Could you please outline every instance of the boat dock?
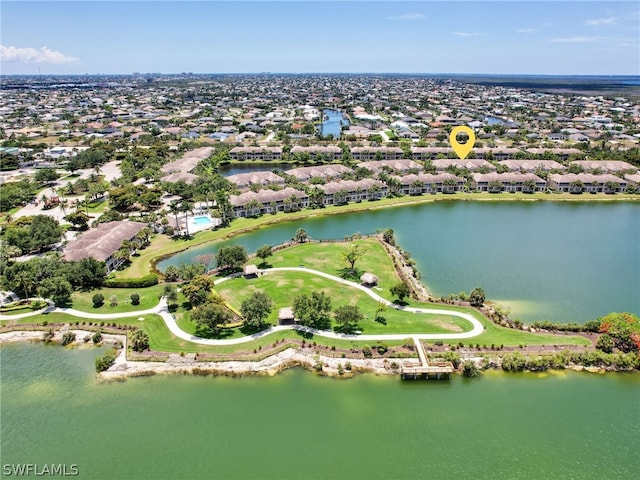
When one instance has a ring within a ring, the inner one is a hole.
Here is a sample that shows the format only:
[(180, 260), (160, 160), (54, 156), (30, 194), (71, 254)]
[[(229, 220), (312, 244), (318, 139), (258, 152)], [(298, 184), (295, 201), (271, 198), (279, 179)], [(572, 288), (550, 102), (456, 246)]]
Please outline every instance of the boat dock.
[(450, 379), (451, 375), (454, 371), (454, 368), (451, 362), (439, 361), (441, 362), (429, 362), (425, 351), (422, 344), (418, 338), (413, 338), (420, 361), (420, 365), (404, 366), (401, 373), (401, 378), (404, 380), (431, 379)]

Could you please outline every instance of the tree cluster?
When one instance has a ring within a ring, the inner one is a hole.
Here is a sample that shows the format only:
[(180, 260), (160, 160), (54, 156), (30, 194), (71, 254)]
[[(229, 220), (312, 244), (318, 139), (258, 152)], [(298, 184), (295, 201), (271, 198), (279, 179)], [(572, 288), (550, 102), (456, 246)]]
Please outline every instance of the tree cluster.
[(56, 304), (65, 304), (69, 302), (74, 288), (89, 289), (100, 287), (103, 283), (106, 276), (106, 268), (104, 262), (99, 261), (92, 258), (86, 258), (76, 262), (65, 261), (58, 255), (52, 255), (39, 258), (34, 258), (24, 262), (0, 262), (0, 288), (13, 291), (25, 297), (31, 297), (37, 295), (47, 298), (51, 298)]
[(216, 257), (216, 267), (223, 270), (230, 270), (240, 268), (247, 260), (247, 253), (245, 248), (240, 245), (230, 245), (232, 246), (221, 247), (218, 251)]
[(243, 300), (241, 306), (241, 311), (245, 324), (251, 328), (256, 329), (262, 328), (266, 324), (266, 320), (273, 308), (273, 301), (264, 291), (257, 291), (252, 293), (249, 297)]
[(331, 308), (331, 299), (322, 292), (317, 292), (313, 291), (310, 296), (305, 294), (295, 297), (293, 301), (293, 313), (299, 324), (320, 330), (327, 329), (331, 326), (330, 316)]
[(23, 253), (39, 252), (56, 243), (62, 239), (63, 231), (58, 222), (52, 217), (45, 215), (36, 215), (29, 217), (22, 217), (8, 224), (2, 231), (2, 240), (8, 245), (17, 247)]

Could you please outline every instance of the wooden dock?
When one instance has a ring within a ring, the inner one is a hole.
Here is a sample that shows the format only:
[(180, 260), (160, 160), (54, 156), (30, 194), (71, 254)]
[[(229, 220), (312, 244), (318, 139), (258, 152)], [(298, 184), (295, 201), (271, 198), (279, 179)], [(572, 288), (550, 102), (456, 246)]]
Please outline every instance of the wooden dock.
[(451, 362), (429, 362), (421, 342), (415, 337), (414, 341), (420, 361), (420, 365), (404, 366), (401, 372), (401, 377), (403, 380), (434, 379), (450, 379), (454, 369)]

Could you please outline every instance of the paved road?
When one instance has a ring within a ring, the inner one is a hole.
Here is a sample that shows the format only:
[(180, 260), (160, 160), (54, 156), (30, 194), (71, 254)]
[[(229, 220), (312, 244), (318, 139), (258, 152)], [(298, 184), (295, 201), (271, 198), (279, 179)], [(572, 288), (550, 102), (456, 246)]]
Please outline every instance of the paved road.
[[(179, 327), (173, 315), (169, 312), (166, 299), (162, 298), (157, 306), (151, 309), (132, 312), (105, 314), (95, 314), (67, 308), (59, 308), (52, 306), (40, 311), (14, 315), (0, 315), (0, 320), (9, 320), (22, 318), (43, 313), (43, 311), (64, 313), (82, 318), (104, 320), (117, 318), (136, 317), (148, 314), (159, 314), (171, 332), (179, 338), (193, 343), (205, 345), (232, 345), (245, 343), (280, 331), (291, 330), (296, 330), (328, 338), (352, 340), (373, 341), (381, 341), (402, 340), (408, 338), (423, 340), (445, 339), (450, 340), (471, 338), (481, 334), (484, 330), (482, 323), (469, 314), (452, 310), (409, 307), (398, 305), (381, 297), (370, 289), (356, 283), (316, 270), (298, 267), (281, 267), (261, 271), (262, 275), (280, 271), (297, 271), (319, 276), (359, 289), (374, 299), (392, 308), (414, 314), (434, 314), (454, 316), (462, 318), (470, 322), (473, 327), (471, 331), (458, 333), (420, 334), (413, 333), (401, 334), (342, 334), (327, 330), (318, 330), (299, 325), (274, 326), (252, 335), (233, 339), (208, 339), (189, 334)], [(239, 275), (234, 275), (214, 281), (216, 285)]]

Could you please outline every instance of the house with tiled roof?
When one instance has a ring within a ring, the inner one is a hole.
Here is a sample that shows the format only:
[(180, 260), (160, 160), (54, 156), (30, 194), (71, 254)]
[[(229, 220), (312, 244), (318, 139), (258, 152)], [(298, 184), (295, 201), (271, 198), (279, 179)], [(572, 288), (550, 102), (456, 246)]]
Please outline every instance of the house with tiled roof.
[(121, 248), (123, 241), (127, 240), (131, 240), (142, 230), (146, 227), (145, 223), (124, 220), (99, 224), (97, 227), (82, 233), (68, 243), (64, 249), (63, 254), (64, 259), (70, 261), (77, 261), (87, 258), (93, 258), (100, 261), (104, 261), (108, 272), (116, 269), (123, 261), (114, 258), (114, 254)]
[(477, 191), (492, 192), (496, 193), (501, 191), (510, 192), (519, 192), (530, 193), (544, 191), (546, 187), (546, 181), (531, 173), (510, 172), (500, 174), (493, 172), (491, 173), (475, 173), (472, 177), (473, 186)]
[(229, 200), (234, 210), (235, 217), (253, 216), (267, 213), (273, 213), (299, 210), (308, 206), (308, 197), (305, 192), (289, 187), (279, 190), (260, 190), (257, 192), (249, 191), (236, 195), (231, 195)]
[(548, 178), (549, 186), (555, 190), (560, 192), (579, 193), (585, 192), (590, 193), (611, 193), (624, 192), (628, 185), (628, 181), (615, 175), (607, 174), (597, 175), (586, 173), (575, 174), (568, 173), (564, 174), (551, 174)]

